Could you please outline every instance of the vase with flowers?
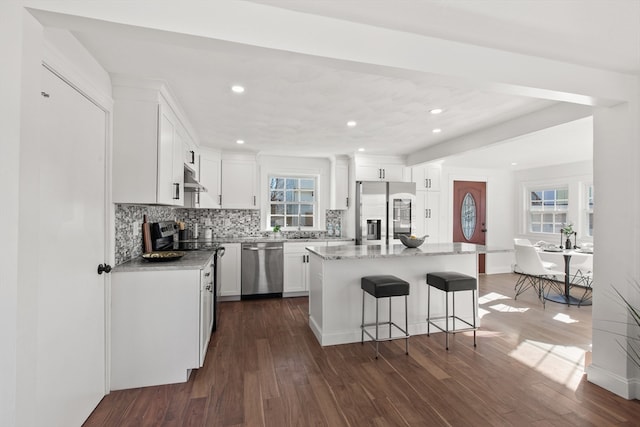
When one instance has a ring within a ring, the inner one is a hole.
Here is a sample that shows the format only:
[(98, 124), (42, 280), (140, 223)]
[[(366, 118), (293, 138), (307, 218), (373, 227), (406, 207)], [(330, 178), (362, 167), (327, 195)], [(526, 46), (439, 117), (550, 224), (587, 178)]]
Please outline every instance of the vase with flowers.
[[(567, 223), (569, 224), (564, 225), (561, 230), (561, 237), (562, 235), (561, 245), (562, 247), (562, 240), (566, 239), (565, 242), (565, 248), (568, 249), (572, 249), (576, 246), (571, 242), (571, 235), (575, 236), (578, 233), (573, 230), (573, 224), (571, 223)], [(575, 237), (574, 236), (574, 241), (575, 241)]]

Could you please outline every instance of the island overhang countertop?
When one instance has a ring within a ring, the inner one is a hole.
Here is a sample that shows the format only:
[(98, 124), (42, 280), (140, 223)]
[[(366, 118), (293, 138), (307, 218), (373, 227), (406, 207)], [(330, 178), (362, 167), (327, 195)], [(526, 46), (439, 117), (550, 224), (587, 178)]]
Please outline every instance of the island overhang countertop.
[(485, 246), (466, 243), (426, 243), (416, 248), (408, 248), (402, 244), (382, 245), (357, 245), (331, 246), (327, 247), (323, 246), (310, 246), (306, 248), (309, 252), (318, 256), (324, 260), (348, 260), (363, 259), (409, 257), (482, 253), (502, 252), (506, 252), (513, 249), (492, 249)]

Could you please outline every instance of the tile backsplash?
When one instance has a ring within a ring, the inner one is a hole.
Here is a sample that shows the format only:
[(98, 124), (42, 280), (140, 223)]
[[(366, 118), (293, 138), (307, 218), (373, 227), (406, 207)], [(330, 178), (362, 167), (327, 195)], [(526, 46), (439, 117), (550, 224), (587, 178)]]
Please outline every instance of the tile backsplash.
[[(115, 264), (117, 265), (143, 254), (143, 244), (141, 230), (134, 239), (133, 230), (134, 221), (138, 221), (142, 225), (143, 215), (147, 215), (147, 222), (156, 222), (166, 220), (175, 220), (184, 221), (188, 230), (193, 231), (197, 223), (200, 237), (204, 237), (204, 231), (207, 226), (212, 227), (214, 238), (229, 237), (261, 236), (271, 234), (261, 230), (260, 210), (204, 209), (195, 209), (149, 205), (132, 205), (116, 204), (115, 209)], [(326, 225), (333, 230), (340, 228), (345, 211), (326, 210)], [(306, 237), (316, 238), (324, 237), (325, 231), (303, 232), (283, 232), (284, 237), (292, 233)]]

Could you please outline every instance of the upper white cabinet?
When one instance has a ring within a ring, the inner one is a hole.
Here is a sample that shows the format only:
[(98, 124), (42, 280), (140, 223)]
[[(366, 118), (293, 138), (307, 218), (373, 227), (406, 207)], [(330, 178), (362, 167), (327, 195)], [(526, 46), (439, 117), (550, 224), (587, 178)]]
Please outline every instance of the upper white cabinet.
[(391, 156), (357, 156), (355, 160), (356, 169), (355, 172), (355, 177), (357, 181), (409, 181), (409, 177), (402, 159)]
[(183, 157), (184, 167), (190, 170), (195, 180), (198, 181), (200, 180), (200, 175), (201, 171), (200, 167), (201, 159), (201, 155), (199, 149), (193, 141), (188, 136), (183, 139)]
[(419, 192), (421, 190), (428, 191), (440, 191), (441, 173), (440, 167), (436, 166), (417, 166), (412, 168), (412, 181), (416, 183), (416, 188)]
[(349, 198), (349, 162), (347, 158), (339, 158), (332, 161), (331, 174), (332, 181), (331, 190), (331, 209), (336, 210), (344, 210), (348, 209), (350, 201)]
[(114, 77), (113, 95), (114, 99), (113, 128), (113, 201), (117, 203), (155, 204), (183, 206), (184, 194), (184, 149), (191, 139), (187, 130), (179, 116), (177, 106), (164, 86), (153, 82), (137, 82), (133, 84), (131, 80)]
[(228, 209), (259, 209), (259, 204), (257, 186), (257, 163), (255, 158), (249, 158), (245, 156), (229, 156), (223, 155), (221, 162), (221, 207)]
[(441, 215), (440, 202), (440, 192), (418, 191), (416, 194), (415, 232), (413, 234), (420, 237), (424, 235), (430, 236), (426, 240), (427, 243), (438, 243), (441, 241), (440, 228), (440, 219)]
[(219, 152), (202, 148), (200, 156), (200, 183), (208, 190), (205, 192), (198, 193), (199, 203), (197, 207), (204, 208), (221, 208), (221, 181), (220, 177), (221, 169), (221, 157)]

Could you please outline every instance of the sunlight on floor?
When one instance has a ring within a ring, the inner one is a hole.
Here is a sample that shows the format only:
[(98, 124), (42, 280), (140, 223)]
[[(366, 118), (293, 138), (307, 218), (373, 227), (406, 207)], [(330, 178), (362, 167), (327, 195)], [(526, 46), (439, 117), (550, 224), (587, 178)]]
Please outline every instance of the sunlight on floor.
[(518, 361), (534, 369), (538, 372), (555, 381), (564, 385), (572, 390), (576, 390), (581, 381), (584, 371), (584, 363), (585, 351), (579, 347), (555, 345), (538, 341), (526, 340), (519, 344), (517, 348), (510, 352), (509, 355)]
[(489, 311), (480, 307), (478, 309), (478, 318), (481, 319), (486, 315), (491, 313), (491, 311)]
[(573, 319), (569, 316), (565, 314), (559, 313), (557, 315), (553, 317), (553, 320), (556, 320), (565, 323), (569, 324), (574, 323), (578, 323), (578, 320)]
[(478, 297), (478, 302), (480, 305), (497, 300), (506, 299), (512, 299), (509, 297), (495, 292), (491, 292), (479, 298)]
[(491, 309), (499, 312), (510, 313), (523, 313), (529, 310), (529, 308), (525, 307), (515, 307), (504, 304), (495, 304), (497, 305), (490, 306)]

